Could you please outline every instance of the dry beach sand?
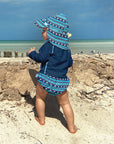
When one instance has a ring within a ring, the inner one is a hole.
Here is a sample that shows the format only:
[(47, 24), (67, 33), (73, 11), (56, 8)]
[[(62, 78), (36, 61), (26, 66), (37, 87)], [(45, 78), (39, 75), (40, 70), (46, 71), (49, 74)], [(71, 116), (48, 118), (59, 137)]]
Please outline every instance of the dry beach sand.
[(0, 144), (114, 144), (114, 54), (107, 54), (105, 55), (73, 55), (74, 64), (69, 70), (68, 75), (71, 81), (70, 85), (68, 89), (70, 101), (74, 112), (75, 118), (75, 122), (76, 126), (80, 129), (76, 134), (70, 134), (66, 128), (66, 124), (62, 110), (59, 106), (57, 101), (55, 97), (48, 95), (46, 99), (46, 122), (44, 126), (39, 125), (34, 118), (35, 112), (34, 104), (35, 100), (35, 91), (36, 81), (34, 77), (39, 70), (40, 66), (28, 58), (0, 58)]

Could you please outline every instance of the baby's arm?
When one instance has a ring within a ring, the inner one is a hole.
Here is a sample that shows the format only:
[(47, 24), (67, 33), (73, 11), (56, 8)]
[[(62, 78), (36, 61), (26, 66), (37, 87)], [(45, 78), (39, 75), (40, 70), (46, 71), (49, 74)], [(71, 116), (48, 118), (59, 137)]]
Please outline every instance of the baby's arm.
[(31, 48), (28, 52), (28, 56), (32, 59), (37, 62), (40, 62), (40, 57), (38, 53), (36, 53), (36, 50), (34, 46), (33, 48)]
[(28, 53), (28, 55), (31, 59), (35, 61), (35, 62), (44, 63), (47, 61), (48, 61), (49, 57), (49, 47), (47, 45), (43, 45), (39, 50), (39, 52), (38, 54), (35, 50), (35, 47), (31, 48)]
[(28, 56), (33, 60), (36, 62), (43, 62), (41, 60), (41, 56), (38, 54), (40, 53), (38, 53), (34, 50), (31, 49), (29, 55)]
[(33, 51), (37, 50), (35, 48), (34, 46), (33, 48), (32, 48), (28, 51), (28, 55)]

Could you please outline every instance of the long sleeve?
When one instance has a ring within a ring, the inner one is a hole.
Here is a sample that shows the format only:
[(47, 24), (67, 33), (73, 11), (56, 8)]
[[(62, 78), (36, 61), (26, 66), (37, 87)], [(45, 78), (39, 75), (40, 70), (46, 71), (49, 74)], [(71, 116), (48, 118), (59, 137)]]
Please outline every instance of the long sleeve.
[(35, 61), (40, 63), (44, 63), (49, 60), (50, 52), (50, 47), (49, 43), (45, 43), (39, 50), (39, 53), (35, 52), (37, 51), (32, 51), (28, 56)]

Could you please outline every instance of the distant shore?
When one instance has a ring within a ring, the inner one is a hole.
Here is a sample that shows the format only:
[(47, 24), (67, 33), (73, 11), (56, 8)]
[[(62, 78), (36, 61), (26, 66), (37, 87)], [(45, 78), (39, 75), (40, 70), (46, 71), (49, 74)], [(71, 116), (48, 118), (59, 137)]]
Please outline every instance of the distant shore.
[[(83, 40), (72, 40), (72, 38), (69, 42), (69, 48), (71, 49), (72, 53), (72, 54), (76, 54), (76, 53), (80, 54), (84, 53), (82, 54), (88, 54), (97, 53), (95, 54), (102, 53), (114, 53), (114, 39), (98, 40), (94, 39), (96, 40), (87, 40), (89, 39)], [(39, 49), (44, 43), (45, 42), (41, 40), (37, 40), (33, 41), (32, 40), (24, 41), (18, 40), (20, 41), (0, 41), (0, 50), (1, 52), (6, 51), (10, 51), (14, 52), (25, 53), (32, 47), (36, 47), (36, 50), (40, 50)]]

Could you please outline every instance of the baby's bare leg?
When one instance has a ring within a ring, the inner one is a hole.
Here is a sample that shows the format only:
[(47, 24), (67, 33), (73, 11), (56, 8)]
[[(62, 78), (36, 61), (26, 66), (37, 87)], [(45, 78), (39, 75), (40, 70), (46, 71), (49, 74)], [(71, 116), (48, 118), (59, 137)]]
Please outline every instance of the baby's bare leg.
[(38, 115), (39, 116), (34, 118), (42, 125), (46, 124), (45, 123), (45, 100), (47, 93), (39, 83), (37, 83), (36, 92), (36, 110)]
[(68, 128), (71, 133), (76, 133), (77, 129), (74, 124), (74, 114), (71, 106), (69, 101), (67, 89), (66, 91), (59, 95), (57, 97), (59, 103), (63, 109), (63, 113), (64, 112), (67, 123)]

